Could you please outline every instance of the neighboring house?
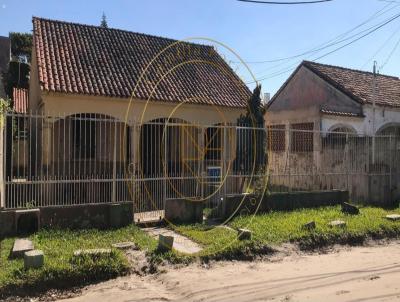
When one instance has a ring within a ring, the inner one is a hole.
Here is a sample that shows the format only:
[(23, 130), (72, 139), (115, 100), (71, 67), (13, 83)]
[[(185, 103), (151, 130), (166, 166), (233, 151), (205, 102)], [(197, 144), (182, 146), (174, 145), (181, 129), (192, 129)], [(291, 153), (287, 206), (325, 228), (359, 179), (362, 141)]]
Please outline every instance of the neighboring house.
[[(400, 177), (399, 155), (400, 141), (400, 78), (356, 70), (304, 61), (298, 67), (278, 91), (268, 104), (266, 115), (266, 123), (271, 132), (270, 148), (271, 154), (270, 168), (273, 174), (286, 176), (281, 178), (273, 177), (270, 183), (296, 189), (348, 189), (354, 201), (393, 202), (400, 197)], [(381, 137), (372, 139), (376, 135)]]
[(3, 73), (7, 71), (8, 65), (10, 61), (10, 50), (11, 52), (10, 45), (10, 41), (8, 37), (6, 37), (0, 36), (0, 98), (5, 98), (6, 96), (5, 94), (3, 81), (2, 79)]
[[(360, 134), (371, 135), (385, 133), (400, 134), (400, 79), (397, 77), (378, 74), (374, 77), (374, 73), (304, 61), (299, 66), (283, 85), (268, 104), (267, 123), (272, 124), (294, 124), (299, 123), (311, 125), (304, 125), (304, 130), (311, 130), (332, 131), (336, 129), (344, 130)], [(374, 116), (374, 99), (375, 101), (375, 119)], [(374, 90), (374, 81), (376, 86)]]

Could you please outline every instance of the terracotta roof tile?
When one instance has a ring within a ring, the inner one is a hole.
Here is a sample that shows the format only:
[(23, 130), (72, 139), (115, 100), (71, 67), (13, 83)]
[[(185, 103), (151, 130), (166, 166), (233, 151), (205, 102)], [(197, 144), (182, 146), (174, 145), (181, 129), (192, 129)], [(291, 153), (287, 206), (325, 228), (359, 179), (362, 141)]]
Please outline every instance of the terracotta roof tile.
[(364, 117), (362, 116), (364, 115), (350, 112), (337, 111), (326, 109), (321, 109), (320, 111), (325, 114), (332, 115), (342, 116), (359, 117)]
[[(363, 104), (367, 103), (372, 105), (373, 101), (373, 73), (369, 72), (350, 69), (341, 67), (322, 64), (308, 61), (304, 61), (302, 64), (314, 72), (334, 86), (357, 101)], [(397, 77), (379, 74), (376, 77), (376, 104), (384, 106), (400, 107), (400, 79)]]
[(23, 114), (27, 113), (29, 98), (29, 94), (27, 89), (19, 88), (15, 88), (14, 86), (13, 91), (13, 103), (14, 111), (17, 113), (23, 113)]
[[(121, 30), (51, 20), (33, 17), (34, 45), (37, 57), (39, 78), (42, 90), (53, 92), (95, 95), (129, 98), (135, 88), (134, 96), (141, 99), (175, 102), (187, 101), (200, 104), (209, 104), (233, 107), (245, 107), (251, 94), (248, 88), (215, 50), (212, 46), (203, 45), (187, 42), (179, 43), (175, 40)], [(144, 77), (140, 79), (142, 74), (147, 70)], [(156, 56), (163, 51), (162, 55)]]

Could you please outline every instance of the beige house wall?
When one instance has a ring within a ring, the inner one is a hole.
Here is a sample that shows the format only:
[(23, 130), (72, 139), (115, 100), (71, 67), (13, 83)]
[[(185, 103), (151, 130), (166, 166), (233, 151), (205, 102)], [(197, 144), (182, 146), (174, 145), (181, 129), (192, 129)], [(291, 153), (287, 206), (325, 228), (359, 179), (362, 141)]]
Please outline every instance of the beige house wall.
[[(59, 173), (70, 175), (76, 171), (82, 170), (82, 164), (73, 161), (71, 139), (72, 139), (71, 124), (63, 119), (72, 115), (86, 113), (103, 114), (116, 119), (111, 128), (107, 127), (107, 132), (98, 129), (104, 126), (98, 125), (96, 133), (96, 154), (94, 159), (83, 160), (87, 163), (92, 161), (91, 168), (84, 168), (88, 172), (98, 173), (96, 171), (92, 171), (93, 167), (101, 167), (102, 163), (116, 161), (118, 166), (128, 165), (127, 158), (133, 159), (137, 168), (140, 160), (140, 126), (148, 122), (163, 118), (169, 118), (188, 123), (188, 127), (182, 126), (177, 134), (180, 138), (180, 144), (169, 142), (178, 150), (182, 160), (194, 163), (202, 159), (205, 145), (204, 136), (206, 127), (218, 124), (235, 124), (240, 114), (244, 113), (246, 109), (215, 106), (165, 102), (158, 102), (135, 99), (131, 100), (119, 98), (41, 92), (38, 86), (34, 85), (31, 88), (31, 95), (36, 101), (31, 102), (31, 111), (37, 111), (42, 115), (55, 117), (46, 122), (40, 130), (43, 142), (39, 156), (42, 160), (46, 173), (51, 169)], [(234, 128), (225, 128), (227, 140), (221, 150), (225, 155), (219, 163), (225, 173), (232, 168), (231, 163), (235, 157), (236, 147), (235, 132)], [(126, 130), (130, 132), (131, 154), (127, 157), (126, 139), (122, 136), (127, 135)], [(117, 126), (117, 137), (115, 142), (113, 125)], [(67, 168), (59, 168), (66, 165), (62, 162), (68, 162)]]
[(144, 123), (155, 119), (168, 117), (181, 119), (190, 123), (196, 123), (213, 125), (219, 123), (235, 123), (240, 114), (246, 111), (242, 108), (232, 108), (219, 106), (203, 105), (148, 101), (136, 99), (128, 99), (107, 97), (49, 93), (41, 93), (42, 104), (40, 104), (41, 112), (50, 115), (54, 115), (67, 116), (72, 114), (85, 113), (95, 113), (108, 115), (120, 120), (129, 122), (136, 121), (140, 123)]

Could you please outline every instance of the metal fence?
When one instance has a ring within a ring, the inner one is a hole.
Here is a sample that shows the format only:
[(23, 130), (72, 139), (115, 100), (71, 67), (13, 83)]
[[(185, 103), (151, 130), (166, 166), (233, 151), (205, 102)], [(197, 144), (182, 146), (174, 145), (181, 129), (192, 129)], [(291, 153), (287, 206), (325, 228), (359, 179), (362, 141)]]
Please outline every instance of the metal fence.
[(384, 204), (389, 204), (400, 200), (400, 137), (388, 135), (366, 136), (339, 129), (332, 132), (325, 132), (288, 128), (270, 127), (268, 144), (269, 156), (269, 183), (268, 190), (273, 191), (295, 191), (328, 190), (336, 189), (349, 191), (351, 199), (356, 202)]
[(229, 193), (239, 193), (251, 186), (249, 179), (252, 156), (242, 157), (239, 164), (235, 154), (244, 151), (237, 146), (246, 146), (262, 133), (264, 129), (240, 127), (233, 125), (216, 125), (190, 124), (178, 119), (159, 119), (144, 123), (129, 121), (120, 121), (106, 115), (92, 114), (78, 114), (67, 116), (49, 116), (6, 113), (3, 134), (3, 184), (4, 190), (3, 207), (8, 209), (120, 202), (134, 202), (137, 221), (162, 216), (166, 199), (186, 198), (205, 202), (207, 207), (217, 207), (222, 197)]
[[(176, 119), (159, 119), (144, 123), (132, 121), (120, 121), (105, 115), (93, 114), (78, 114), (67, 116), (26, 115), (7, 113), (5, 117), (2, 138), (3, 152), (2, 207), (9, 209), (121, 202), (134, 202), (135, 220), (143, 220), (162, 217), (166, 199), (183, 198), (206, 202), (206, 207), (216, 209), (225, 195), (254, 191), (258, 179), (268, 177), (268, 191), (283, 191), (348, 189), (354, 201), (366, 201), (389, 202), (398, 197), (400, 162), (399, 154), (400, 142), (398, 137), (386, 136), (367, 137), (347, 132), (322, 132), (281, 127), (258, 128), (224, 124), (216, 125), (193, 124)], [(268, 168), (262, 172), (257, 169), (257, 163), (265, 163)]]

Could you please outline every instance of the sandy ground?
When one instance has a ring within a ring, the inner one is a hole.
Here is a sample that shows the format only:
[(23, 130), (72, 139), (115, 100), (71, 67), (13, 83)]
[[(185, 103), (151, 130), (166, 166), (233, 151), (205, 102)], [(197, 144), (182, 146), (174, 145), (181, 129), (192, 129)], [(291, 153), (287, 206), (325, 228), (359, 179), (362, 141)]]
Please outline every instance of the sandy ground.
[(215, 263), (208, 267), (197, 264), (178, 269), (170, 269), (166, 272), (158, 275), (140, 277), (136, 275), (124, 277), (88, 287), (84, 289), (81, 296), (61, 301), (68, 302), (93, 301), (97, 302), (144, 301), (314, 301), (400, 301), (400, 242), (395, 242), (383, 246), (357, 247), (324, 254), (294, 254), (275, 261), (239, 262), (227, 262)]

